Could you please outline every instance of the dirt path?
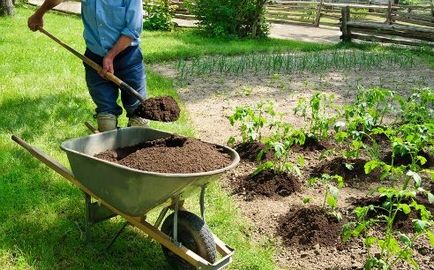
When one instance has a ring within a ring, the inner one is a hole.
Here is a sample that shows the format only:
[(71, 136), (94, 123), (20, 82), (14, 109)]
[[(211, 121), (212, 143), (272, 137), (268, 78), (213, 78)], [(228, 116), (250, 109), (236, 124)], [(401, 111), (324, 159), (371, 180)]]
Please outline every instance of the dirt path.
[[(279, 24), (272, 24), (270, 31), (270, 37), (284, 39), (289, 39), (305, 41), (311, 42), (328, 43), (334, 43), (339, 42), (340, 31), (335, 29), (319, 28), (314, 27), (293, 25)], [(55, 10), (67, 13), (76, 14), (80, 14), (81, 10), (81, 3), (73, 1), (65, 1), (53, 9)], [(177, 24), (182, 27), (195, 27), (195, 21), (190, 20), (178, 19), (173, 19)], [(32, 5), (40, 6), (43, 2), (43, 0), (29, 0), (28, 3)]]

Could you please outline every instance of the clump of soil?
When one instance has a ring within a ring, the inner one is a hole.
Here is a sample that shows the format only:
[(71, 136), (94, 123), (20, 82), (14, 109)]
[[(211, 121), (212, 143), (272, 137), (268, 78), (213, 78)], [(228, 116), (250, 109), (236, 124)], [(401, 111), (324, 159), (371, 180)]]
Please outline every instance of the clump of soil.
[(282, 217), (279, 222), (278, 233), (282, 238), (285, 245), (295, 248), (305, 249), (310, 248), (318, 244), (318, 245), (326, 247), (331, 247), (333, 246), (341, 249), (343, 245), (341, 242), (341, 233), (344, 222), (338, 220), (323, 209), (317, 206), (312, 206), (308, 208), (301, 208)]
[(301, 185), (296, 176), (286, 173), (281, 174), (277, 173), (272, 170), (265, 170), (255, 175), (250, 175), (242, 179), (236, 192), (246, 192), (247, 196), (247, 200), (251, 200), (256, 195), (260, 195), (268, 197), (272, 197), (277, 195), (284, 197), (288, 196), (293, 193), (301, 191)]
[(167, 138), (150, 141), (134, 146), (113, 150), (106, 151), (95, 155), (95, 157), (136, 169), (146, 171), (166, 173), (194, 173), (210, 171), (226, 167), (232, 163), (230, 155), (225, 152), (223, 148), (212, 144), (206, 143), (196, 139), (177, 136), (172, 136)]
[(305, 142), (304, 144), (300, 146), (298, 145), (294, 145), (294, 150), (305, 151), (321, 151), (327, 149), (327, 147), (325, 146), (314, 137), (310, 136), (306, 136)]
[(165, 122), (170, 122), (175, 121), (179, 118), (180, 114), (180, 109), (177, 103), (173, 98), (169, 96), (159, 97), (146, 99), (137, 109), (135, 112), (138, 115), (146, 119)]
[[(241, 143), (239, 144), (234, 147), (241, 159), (254, 162), (257, 161), (258, 154), (266, 147), (263, 143), (256, 141), (253, 142), (247, 142)], [(262, 160), (267, 160), (271, 157), (272, 153), (266, 153), (262, 158)]]
[(358, 187), (361, 183), (374, 182), (379, 181), (379, 174), (375, 171), (374, 171), (367, 175), (364, 170), (364, 166), (366, 161), (362, 159), (350, 159), (348, 160), (342, 157), (338, 157), (333, 159), (325, 161), (321, 163), (316, 167), (312, 171), (310, 177), (321, 177), (322, 174), (339, 175), (343, 177), (346, 184), (351, 187)]

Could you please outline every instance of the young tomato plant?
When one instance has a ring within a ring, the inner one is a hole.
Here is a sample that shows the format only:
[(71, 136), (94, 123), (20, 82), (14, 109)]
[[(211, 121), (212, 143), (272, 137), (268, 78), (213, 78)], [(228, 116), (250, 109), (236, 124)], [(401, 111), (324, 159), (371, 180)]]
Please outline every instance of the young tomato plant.
[(400, 103), (400, 112), (398, 120), (402, 123), (409, 123), (418, 124), (434, 122), (434, 90), (429, 88), (424, 88), (415, 91), (410, 97), (406, 98), (399, 96), (395, 99)]
[(254, 173), (257, 174), (265, 170), (272, 170), (279, 174), (286, 173), (295, 173), (300, 176), (301, 174), (299, 167), (304, 165), (304, 158), (299, 156), (294, 164), (290, 159), (291, 147), (295, 144), (303, 145), (305, 140), (305, 135), (303, 131), (293, 128), (290, 124), (282, 122), (276, 122), (274, 126), (275, 130), (274, 134), (266, 140), (265, 147), (258, 155), (258, 160), (262, 160), (264, 155), (267, 153), (272, 153), (272, 158), (258, 165)]
[[(357, 207), (354, 211), (356, 217), (356, 221), (345, 224), (343, 230), (343, 240), (346, 241), (353, 237), (359, 237), (364, 238), (364, 245), (368, 252), (368, 257), (365, 263), (365, 269), (391, 269), (400, 262), (405, 262), (414, 269), (418, 269), (418, 264), (414, 257), (414, 251), (415, 241), (419, 238), (426, 237), (434, 248), (434, 230), (432, 216), (425, 206), (418, 203), (416, 199), (416, 190), (425, 193), (428, 197), (430, 203), (434, 203), (434, 196), (429, 192), (423, 190), (420, 186), (420, 176), (416, 173), (409, 171), (406, 176), (407, 180), (402, 189), (398, 189), (381, 187), (378, 189), (381, 205), (373, 204), (361, 207)], [(418, 218), (412, 220), (414, 232), (413, 234), (406, 234), (396, 230), (394, 226), (398, 215), (402, 213), (409, 216), (413, 211), (417, 212)], [(414, 179), (414, 190), (408, 188), (408, 183)], [(374, 228), (383, 228), (380, 232), (375, 232)], [(379, 253), (374, 254), (373, 250), (379, 250)]]
[[(252, 107), (247, 106), (243, 106), (237, 107), (235, 111), (232, 115), (228, 117), (231, 125), (234, 126), (237, 124), (241, 135), (242, 143), (250, 143), (256, 141), (261, 141), (262, 137), (262, 130), (267, 124), (272, 125), (275, 112), (273, 103), (269, 102), (261, 102)], [(228, 141), (228, 145), (232, 145), (236, 143), (235, 137), (231, 136)]]
[(340, 212), (337, 211), (337, 204), (339, 199), (340, 191), (344, 186), (344, 180), (342, 176), (336, 175), (331, 176), (327, 174), (322, 174), (321, 177), (310, 178), (308, 181), (309, 185), (313, 186), (319, 183), (323, 184), (324, 188), (325, 188), (324, 193), (324, 197), (322, 207), (325, 210), (339, 221), (342, 220), (342, 216)]
[(294, 114), (303, 117), (304, 120), (309, 122), (309, 128), (305, 131), (308, 137), (311, 137), (318, 141), (323, 140), (328, 138), (330, 129), (336, 120), (336, 116), (328, 116), (326, 109), (334, 107), (333, 102), (334, 98), (333, 96), (327, 97), (327, 95), (320, 93), (316, 93), (308, 102), (303, 98), (298, 100), (298, 104), (294, 110)]

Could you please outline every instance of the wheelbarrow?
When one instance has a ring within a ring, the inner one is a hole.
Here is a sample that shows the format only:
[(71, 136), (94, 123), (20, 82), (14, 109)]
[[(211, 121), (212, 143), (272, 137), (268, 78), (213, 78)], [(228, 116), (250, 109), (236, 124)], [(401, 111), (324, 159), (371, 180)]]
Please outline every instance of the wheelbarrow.
[[(170, 265), (175, 269), (221, 269), (231, 263), (234, 250), (224, 243), (210, 231), (205, 221), (205, 207), (204, 200), (206, 187), (209, 183), (218, 179), (222, 173), (235, 167), (239, 161), (239, 156), (235, 151), (225, 146), (220, 147), (231, 156), (232, 163), (224, 168), (208, 172), (183, 174), (161, 173), (142, 171), (96, 158), (95, 154), (108, 150), (113, 150), (136, 145), (142, 142), (169, 137), (173, 134), (149, 128), (131, 127), (107, 132), (99, 133), (66, 141), (61, 144), (61, 149), (66, 152), (71, 167), (71, 171), (35, 147), (34, 147), (13, 134), (12, 139), (38, 159), (82, 190), (85, 194), (86, 212), (86, 238), (89, 239), (90, 226), (118, 215), (124, 218), (127, 222), (112, 240), (112, 244), (127, 224), (135, 226), (162, 245), (164, 254)], [(183, 204), (185, 198), (200, 190), (200, 217), (184, 209)], [(146, 221), (146, 214), (151, 210), (158, 207), (163, 207), (154, 225)], [(170, 209), (174, 212), (166, 217)]]

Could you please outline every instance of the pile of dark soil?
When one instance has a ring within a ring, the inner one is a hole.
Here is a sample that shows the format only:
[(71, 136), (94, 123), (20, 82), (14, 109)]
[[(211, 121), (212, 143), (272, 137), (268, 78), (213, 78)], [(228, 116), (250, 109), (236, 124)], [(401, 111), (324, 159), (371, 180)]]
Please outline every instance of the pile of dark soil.
[(324, 150), (328, 148), (324, 142), (324, 144), (318, 141), (315, 137), (307, 136), (306, 135), (305, 143), (302, 145), (301, 146), (296, 144), (296, 145), (293, 146), (293, 150), (298, 151), (320, 151)]
[(325, 247), (336, 247), (340, 250), (343, 245), (340, 237), (344, 221), (339, 221), (334, 217), (329, 214), (323, 209), (317, 206), (312, 206), (308, 208), (301, 208), (282, 217), (279, 222), (278, 234), (282, 237), (284, 244), (288, 246), (303, 249), (310, 248), (318, 244)]
[[(237, 152), (239, 154), (240, 158), (244, 160), (253, 162), (257, 161), (258, 153), (266, 147), (263, 143), (256, 141), (252, 142), (249, 142), (241, 143), (235, 146), (234, 148)], [(272, 153), (266, 153), (262, 158), (262, 160), (266, 160), (270, 158), (271, 158)]]
[(279, 174), (271, 170), (266, 170), (254, 175), (250, 175), (241, 180), (237, 189), (236, 188), (236, 192), (246, 192), (247, 197), (246, 197), (249, 201), (256, 195), (260, 195), (268, 197), (279, 196), (285, 197), (295, 192), (299, 192), (301, 189), (301, 185), (296, 176), (287, 173)]
[(206, 143), (196, 139), (177, 136), (172, 136), (168, 138), (145, 142), (136, 146), (129, 147), (113, 150), (106, 151), (95, 155), (95, 157), (136, 169), (146, 171), (166, 173), (193, 173), (210, 171), (226, 167), (232, 163), (230, 155), (224, 152), (223, 148), (212, 144)]
[[(348, 160), (342, 157), (336, 157), (336, 158), (322, 162), (316, 167), (312, 171), (310, 177), (319, 177), (323, 174), (335, 175), (339, 175), (343, 177), (345, 182), (347, 186), (353, 187), (357, 187), (361, 184), (365, 183), (378, 182), (379, 180), (379, 172), (374, 171), (367, 175), (364, 170), (364, 166), (366, 161), (362, 159), (354, 159)], [(351, 166), (353, 168), (350, 170)]]
[(180, 109), (177, 103), (173, 98), (169, 96), (159, 97), (146, 99), (137, 109), (135, 113), (140, 116), (146, 119), (165, 122), (170, 122), (175, 121), (179, 118), (180, 114)]

